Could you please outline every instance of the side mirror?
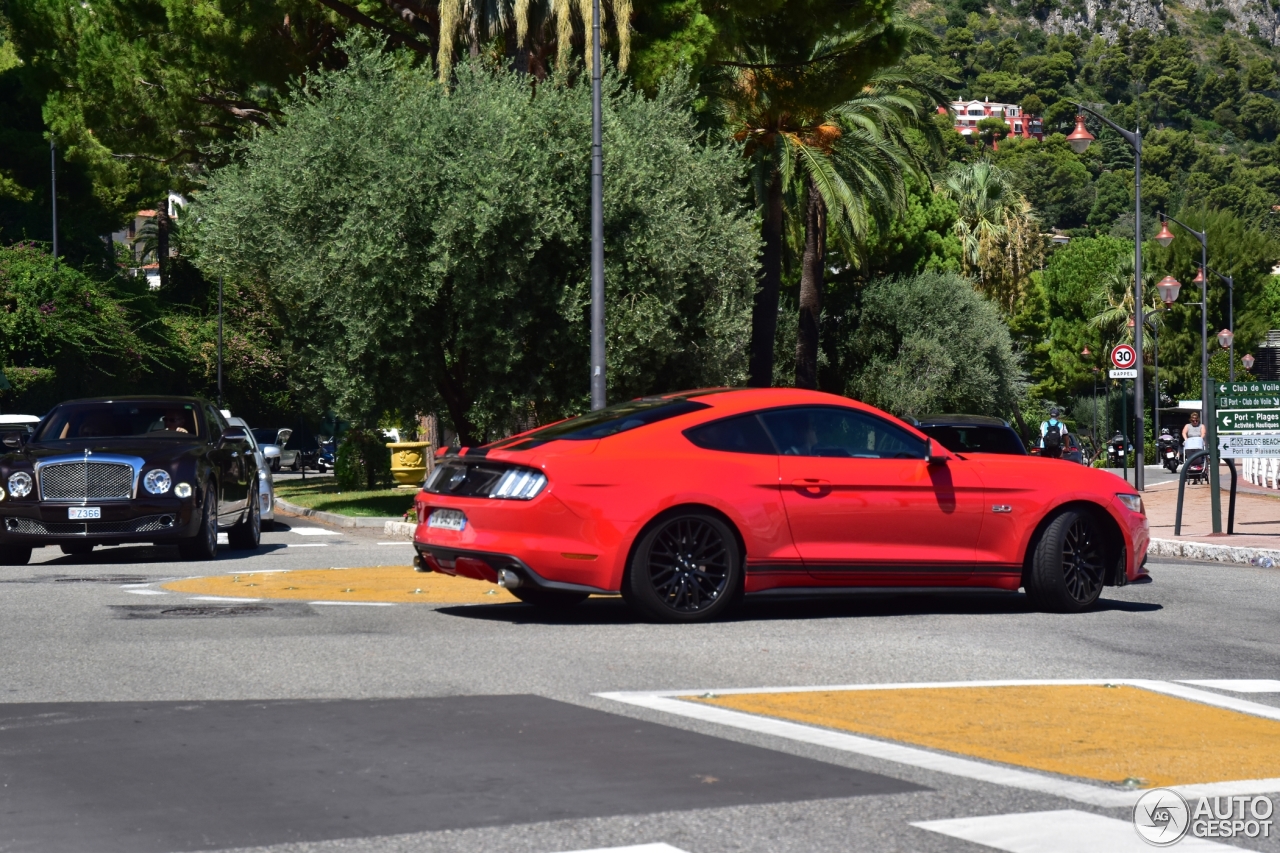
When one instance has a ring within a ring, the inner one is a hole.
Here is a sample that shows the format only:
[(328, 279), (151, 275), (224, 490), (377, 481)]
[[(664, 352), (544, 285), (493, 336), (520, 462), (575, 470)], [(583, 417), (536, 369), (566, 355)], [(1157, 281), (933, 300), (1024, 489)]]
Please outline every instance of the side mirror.
[(929, 454), (927, 458), (928, 465), (936, 465), (945, 464), (955, 457), (944, 447), (934, 439), (929, 439)]
[(244, 441), (248, 439), (248, 435), (246, 431), (243, 427), (235, 426), (230, 426), (222, 433), (221, 442)]
[(27, 433), (23, 432), (6, 433), (0, 441), (4, 447), (11, 449), (20, 449), (26, 443), (27, 437)]

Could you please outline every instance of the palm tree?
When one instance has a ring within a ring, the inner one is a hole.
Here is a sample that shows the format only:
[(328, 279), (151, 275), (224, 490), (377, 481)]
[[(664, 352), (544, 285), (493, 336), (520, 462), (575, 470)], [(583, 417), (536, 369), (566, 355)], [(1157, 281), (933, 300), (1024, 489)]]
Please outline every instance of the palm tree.
[(798, 38), (794, 29), (760, 27), (757, 40), (746, 39), (731, 60), (721, 61), (720, 100), (726, 123), (749, 159), (753, 188), (762, 212), (763, 256), (753, 314), (749, 385), (771, 385), (787, 208), (804, 227), (804, 249), (800, 343), (798, 347), (798, 384), (811, 388), (816, 380), (817, 331), (827, 234), (834, 233), (844, 249), (856, 246), (871, 222), (884, 220), (904, 196), (903, 174), (910, 166), (910, 149), (902, 133), (909, 125), (932, 131), (932, 122), (922, 121), (926, 109), (900, 90), (926, 91), (926, 86), (893, 69), (909, 47), (926, 37), (920, 31), (901, 23), (882, 24), (864, 21), (857, 27), (814, 29), (812, 39)]
[[(1131, 254), (1118, 260), (1114, 267), (1099, 282), (1091, 300), (1098, 312), (1090, 320), (1092, 325), (1112, 335), (1115, 341), (1133, 344), (1135, 335), (1134, 319), (1134, 259)], [(1164, 323), (1166, 307), (1161, 300), (1156, 286), (1157, 274), (1148, 268), (1143, 274), (1144, 290), (1150, 300), (1144, 309), (1143, 352), (1152, 352), (1154, 344), (1152, 334)]]
[[(593, 36), (591, 26), (592, 0), (452, 0), (441, 0), (439, 7), (439, 45), (437, 55), (437, 66), (441, 82), (447, 81), (452, 71), (456, 40), (459, 34), (465, 33), (472, 57), (479, 54), (481, 41), (514, 32), (517, 68), (528, 72), (530, 53), (543, 43), (543, 36), (550, 34), (555, 43), (557, 68), (564, 72), (571, 60), (576, 18), (584, 34), (586, 64), (589, 72), (592, 61)], [(625, 72), (630, 58), (630, 21), (632, 13), (632, 0), (601, 0), (601, 31), (611, 19), (618, 42), (618, 67)]]
[(952, 165), (940, 189), (955, 201), (959, 207), (955, 230), (962, 246), (962, 260), (966, 274), (976, 278), (979, 288), (1008, 314), (1014, 310), (1024, 282), (1042, 251), (1039, 224), (1027, 199), (1015, 188), (1010, 174), (985, 158), (967, 164), (959, 163)]

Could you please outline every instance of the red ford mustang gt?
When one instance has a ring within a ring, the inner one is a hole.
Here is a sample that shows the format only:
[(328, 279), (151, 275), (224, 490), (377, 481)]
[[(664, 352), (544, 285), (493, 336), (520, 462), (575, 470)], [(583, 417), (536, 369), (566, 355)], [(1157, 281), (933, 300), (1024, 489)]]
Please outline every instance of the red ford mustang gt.
[(416, 567), (503, 585), (524, 602), (552, 607), (574, 605), (593, 593), (620, 593), (632, 607), (659, 621), (695, 621), (716, 617), (743, 595), (789, 587), (812, 591), (845, 587), (909, 588), (980, 587), (1025, 591), (1038, 608), (1074, 613), (1092, 606), (1105, 586), (1144, 580), (1149, 529), (1140, 497), (1114, 475), (1048, 458), (954, 453), (883, 411), (843, 397), (792, 389), (717, 389), (637, 399), (479, 447), (452, 451), (442, 458), (417, 497)]

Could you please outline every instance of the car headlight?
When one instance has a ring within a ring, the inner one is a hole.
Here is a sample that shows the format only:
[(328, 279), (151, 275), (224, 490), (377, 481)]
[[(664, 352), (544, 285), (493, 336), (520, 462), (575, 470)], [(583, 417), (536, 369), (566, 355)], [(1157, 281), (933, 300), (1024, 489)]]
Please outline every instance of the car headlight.
[(21, 498), (30, 494), (33, 486), (33, 481), (31, 475), (25, 472), (20, 471), (11, 475), (8, 481), (9, 492), (16, 498)]
[(185, 482), (181, 482), (176, 485), (174, 489), (174, 494), (179, 498), (184, 499), (190, 497), (192, 493), (192, 489), (191, 485)]
[(144, 478), (144, 487), (149, 493), (157, 495), (165, 494), (170, 490), (172, 482), (169, 474), (165, 471), (156, 469), (148, 472)]
[(548, 482), (546, 476), (538, 470), (523, 468), (513, 468), (505, 472), (490, 491), (489, 497), (494, 498), (524, 500), (530, 500), (538, 495)]
[(1140, 496), (1135, 494), (1117, 494), (1117, 498), (1132, 512), (1140, 514), (1144, 514), (1144, 508), (1142, 500)]
[(4, 500), (6, 496), (5, 490), (2, 488), (0, 488), (0, 501)]

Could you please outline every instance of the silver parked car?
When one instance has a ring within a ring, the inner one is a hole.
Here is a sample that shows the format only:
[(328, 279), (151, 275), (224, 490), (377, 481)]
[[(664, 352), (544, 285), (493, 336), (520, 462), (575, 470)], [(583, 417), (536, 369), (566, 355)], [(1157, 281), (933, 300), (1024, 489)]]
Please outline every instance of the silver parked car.
[[(269, 457), (257, 440), (257, 431), (251, 429), (243, 419), (236, 417), (228, 417), (227, 421), (229, 425), (244, 427), (256, 458), (258, 477), (258, 496), (260, 507), (261, 530), (270, 532), (274, 527), (274, 484), (271, 472), (279, 467), (279, 449), (275, 447), (274, 460)], [(273, 461), (276, 468), (270, 467)]]
[(267, 428), (258, 428), (250, 431), (255, 443), (261, 450), (270, 470), (274, 473), (281, 471), (281, 459), (282, 453), (279, 436), (279, 430)]

